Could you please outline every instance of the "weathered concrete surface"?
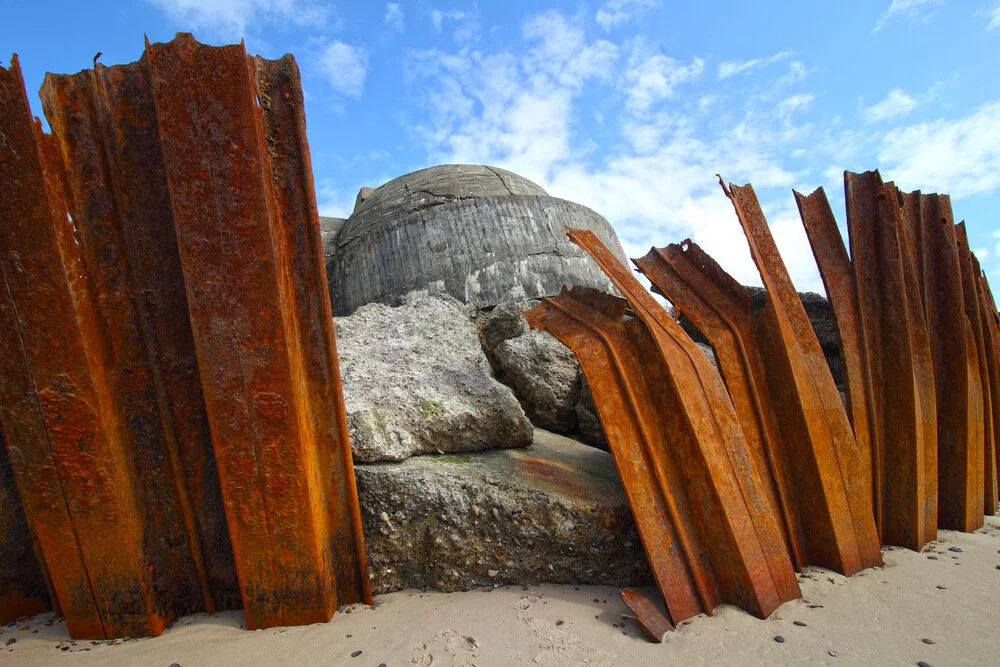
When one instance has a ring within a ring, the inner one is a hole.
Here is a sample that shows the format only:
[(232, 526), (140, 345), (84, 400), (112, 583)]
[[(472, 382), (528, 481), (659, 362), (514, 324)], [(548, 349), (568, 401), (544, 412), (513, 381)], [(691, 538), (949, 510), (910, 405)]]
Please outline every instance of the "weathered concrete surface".
[(359, 198), (356, 209), (337, 234), (335, 250), (328, 249), (327, 270), (334, 315), (344, 315), (369, 302), (394, 304), (410, 292), (445, 293), (479, 308), (493, 306), (515, 289), (527, 297), (556, 295), (563, 285), (577, 284), (614, 291), (608, 279), (587, 256), (566, 239), (567, 227), (591, 229), (625, 262), (625, 256), (612, 229), (604, 218), (584, 206), (548, 196), (542, 188), (506, 170), (474, 165), (443, 165), (404, 175)]
[(373, 588), (377, 594), (405, 588), (427, 588), (449, 591), (504, 584), (569, 583), (604, 584), (622, 586), (650, 583), (651, 576), (626, 498), (610, 455), (567, 438), (536, 429), (535, 442), (531, 448), (458, 455), (415, 457), (401, 463), (357, 464), (356, 473)]
[(466, 307), (449, 296), (414, 298), (395, 308), (372, 303), (357, 310), (352, 316), (334, 319), (350, 437), (355, 461), (398, 461), (419, 453), (458, 452), (526, 446), (531, 442), (531, 425), (512, 391), (495, 380)]

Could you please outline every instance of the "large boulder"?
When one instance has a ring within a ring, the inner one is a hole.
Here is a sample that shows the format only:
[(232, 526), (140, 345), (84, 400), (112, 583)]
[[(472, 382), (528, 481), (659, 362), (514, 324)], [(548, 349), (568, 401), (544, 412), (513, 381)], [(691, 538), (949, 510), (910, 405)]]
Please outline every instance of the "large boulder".
[(407, 588), (426, 588), (451, 591), (506, 584), (571, 583), (623, 586), (648, 584), (652, 579), (629, 507), (610, 454), (544, 431), (538, 431), (531, 448), (457, 455), (416, 457), (400, 463), (358, 464), (355, 468), (373, 591), (381, 593)]
[(585, 206), (549, 196), (542, 187), (506, 170), (480, 165), (440, 165), (398, 177), (369, 192), (361, 191), (351, 216), (341, 225), (331, 220), (325, 223), (324, 250), (334, 316), (347, 315), (365, 303), (378, 302), (394, 305), (409, 293), (419, 291), (429, 294), (447, 294), (478, 308), (492, 307), (515, 288), (530, 298), (557, 294), (564, 285), (583, 285), (613, 292), (613, 286), (595, 262), (566, 237), (568, 227), (592, 230), (623, 263), (626, 259), (614, 231), (605, 219)]
[(398, 461), (417, 454), (470, 451), (527, 446), (532, 440), (531, 424), (511, 390), (495, 380), (466, 307), (449, 296), (414, 298), (395, 308), (377, 304), (366, 305), (348, 317), (335, 318), (336, 335), (351, 444), (356, 461)]
[(563, 433), (576, 429), (577, 419), (575, 408), (580, 394), (579, 366), (575, 355), (564, 345), (546, 332), (533, 330), (503, 341), (493, 349), (494, 359), (526, 409), (529, 418), (535, 426)]

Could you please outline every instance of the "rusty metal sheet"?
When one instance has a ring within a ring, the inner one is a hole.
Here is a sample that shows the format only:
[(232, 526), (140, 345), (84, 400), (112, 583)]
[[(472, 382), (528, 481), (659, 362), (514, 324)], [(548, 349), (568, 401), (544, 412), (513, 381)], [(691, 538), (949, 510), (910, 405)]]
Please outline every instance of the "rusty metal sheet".
[(903, 216), (918, 218), (917, 226), (923, 230), (924, 273), (919, 277), (924, 284), (925, 316), (931, 349), (936, 401), (938, 480), (938, 526), (945, 528), (970, 531), (983, 526), (983, 400), (975, 341), (966, 313), (957, 243), (950, 202), (947, 195), (925, 195), (917, 191), (902, 196)]
[(660, 612), (649, 598), (631, 589), (620, 590), (620, 596), (625, 604), (637, 616), (637, 623), (644, 633), (655, 643), (663, 643), (666, 633), (675, 629), (668, 619)]
[[(764, 471), (758, 470), (748, 453), (732, 404), (717, 372), (679, 326), (592, 233), (574, 230), (569, 237), (594, 258), (628, 300), (581, 288), (565, 291), (556, 299), (547, 299), (526, 314), (530, 324), (553, 334), (576, 353), (591, 389), (659, 588), (675, 623), (728, 602), (764, 618), (781, 603), (800, 595), (779, 526), (780, 520), (765, 491)], [(633, 307), (637, 317), (623, 319), (627, 304)]]
[(980, 287), (978, 266), (974, 268), (973, 263), (974, 259), (970, 250), (964, 223), (955, 224), (955, 240), (959, 260), (965, 311), (972, 331), (981, 384), (983, 408), (983, 506), (985, 515), (996, 515), (998, 508), (998, 497), (996, 457), (997, 452), (994, 428), (1000, 415), (1000, 384), (995, 364), (991, 367), (987, 350), (994, 345), (992, 333), (985, 319), (989, 309), (984, 292)]
[(901, 518), (894, 514), (895, 507), (883, 508), (880, 446), (873, 422), (875, 411), (872, 378), (864, 336), (853, 268), (833, 213), (823, 189), (819, 188), (808, 196), (793, 192), (831, 307), (844, 374), (847, 413), (859, 448), (868, 463), (857, 472), (864, 476), (870, 488), (877, 531), (881, 537), (884, 520), (898, 522)]
[(815, 334), (776, 247), (752, 186), (722, 186), (732, 201), (767, 293), (766, 305), (755, 317), (757, 339), (767, 363), (768, 378), (784, 440), (790, 448), (788, 456), (797, 461), (810, 461), (810, 466), (801, 466), (796, 491), (803, 501), (820, 509), (805, 521), (809, 562), (847, 574), (882, 563), (880, 546), (874, 520), (868, 476), (861, 471), (869, 465), (864, 452), (860, 451), (845, 410)]
[(785, 458), (764, 375), (763, 363), (754, 336), (750, 313), (750, 296), (746, 289), (734, 280), (694, 242), (686, 240), (681, 244), (672, 244), (662, 249), (654, 248), (645, 256), (632, 261), (651, 282), (653, 287), (673, 303), (711, 343), (721, 374), (732, 401), (751, 455), (766, 481), (766, 491), (776, 512), (780, 513), (783, 536), (794, 566), (799, 571), (806, 565), (806, 553), (802, 528), (789, 477), (789, 465)]
[(879, 447), (873, 452), (874, 464), (880, 472), (876, 485), (880, 499), (881, 541), (918, 550), (927, 541), (936, 539), (937, 521), (937, 432), (931, 352), (915, 268), (895, 188), (882, 183), (876, 172), (861, 174), (845, 173), (845, 185), (852, 264), (860, 316), (859, 330), (870, 375), (873, 412), (873, 440)]
[[(41, 94), (53, 135), (32, 124), (18, 64), (0, 72), (0, 238), (4, 283), (0, 311), (0, 420), (12, 443), (11, 458), (27, 519), (48, 574), (53, 602), (60, 604), (74, 638), (158, 634), (177, 614), (243, 605), (249, 627), (326, 621), (340, 604), (371, 600), (312, 181), (298, 71), (291, 56), (275, 62), (247, 56), (242, 46), (206, 48), (184, 34), (171, 43), (150, 45), (139, 63), (47, 78)], [(106, 539), (107, 525), (115, 525), (115, 541)]]

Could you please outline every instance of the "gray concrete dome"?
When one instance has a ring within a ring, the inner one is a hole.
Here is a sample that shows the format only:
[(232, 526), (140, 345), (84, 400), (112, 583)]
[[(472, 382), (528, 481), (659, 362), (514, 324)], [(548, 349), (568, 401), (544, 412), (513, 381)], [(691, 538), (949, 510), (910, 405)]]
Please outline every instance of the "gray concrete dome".
[(378, 302), (394, 305), (410, 292), (445, 293), (479, 308), (494, 306), (512, 293), (530, 297), (555, 296), (564, 285), (582, 285), (614, 292), (612, 285), (596, 264), (565, 237), (567, 228), (591, 229), (623, 262), (627, 259), (612, 228), (604, 218), (585, 206), (549, 196), (541, 186), (504, 169), (475, 165), (440, 165), (401, 176), (375, 189), (361, 188), (349, 219), (321, 218), (327, 272), (334, 315), (347, 315), (365, 303)]

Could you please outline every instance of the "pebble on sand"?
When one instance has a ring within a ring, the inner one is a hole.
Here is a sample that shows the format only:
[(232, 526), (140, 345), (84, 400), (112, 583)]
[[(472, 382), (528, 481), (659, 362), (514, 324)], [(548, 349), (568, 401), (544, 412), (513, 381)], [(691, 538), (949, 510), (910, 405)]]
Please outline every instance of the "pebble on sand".
[(774, 637), (774, 641), (778, 643), (783, 643), (785, 642), (785, 638), (783, 636), (779, 635)]
[(352, 652), (351, 655), (352, 658), (357, 657), (361, 655), (363, 651), (362, 650), (359, 650)]
[(936, 643), (932, 640), (928, 638), (923, 638), (921, 641), (926, 644), (931, 645)]
[(838, 657), (839, 655), (840, 654), (836, 651), (831, 650), (827, 653), (832, 657)]
[(801, 621), (795, 620), (794, 622), (793, 620), (793, 625), (801, 627), (806, 627), (807, 625), (806, 623)]
[(953, 547), (949, 547), (949, 551), (957, 553), (962, 553), (965, 551), (963, 547), (951, 546)]
[(932, 666), (928, 663), (924, 661), (918, 661), (917, 663), (917, 667), (930, 667)]

